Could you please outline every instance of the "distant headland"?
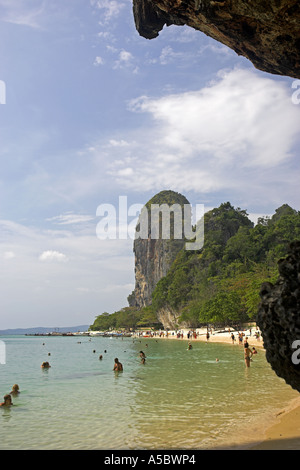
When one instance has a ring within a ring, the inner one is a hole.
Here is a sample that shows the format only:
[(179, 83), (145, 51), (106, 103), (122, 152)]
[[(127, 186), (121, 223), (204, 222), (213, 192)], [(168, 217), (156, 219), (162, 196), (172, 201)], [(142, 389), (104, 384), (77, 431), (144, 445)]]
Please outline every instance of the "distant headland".
[(89, 325), (78, 325), (80, 326), (66, 327), (44, 327), (22, 328), (18, 328), (12, 329), (0, 330), (0, 335), (43, 335), (55, 332), (63, 334), (66, 333), (75, 333), (79, 331), (82, 332), (89, 330)]

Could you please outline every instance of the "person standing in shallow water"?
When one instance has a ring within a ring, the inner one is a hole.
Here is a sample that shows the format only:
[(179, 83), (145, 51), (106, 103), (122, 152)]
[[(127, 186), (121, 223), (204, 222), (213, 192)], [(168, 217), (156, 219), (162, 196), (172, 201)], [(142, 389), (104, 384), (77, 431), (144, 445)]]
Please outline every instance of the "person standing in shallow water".
[(253, 354), (248, 345), (247, 343), (247, 345), (244, 349), (244, 355), (246, 367), (250, 367), (250, 364), (251, 358)]
[(115, 358), (115, 362), (113, 370), (116, 371), (123, 371), (123, 367), (122, 363), (119, 362), (118, 358)]

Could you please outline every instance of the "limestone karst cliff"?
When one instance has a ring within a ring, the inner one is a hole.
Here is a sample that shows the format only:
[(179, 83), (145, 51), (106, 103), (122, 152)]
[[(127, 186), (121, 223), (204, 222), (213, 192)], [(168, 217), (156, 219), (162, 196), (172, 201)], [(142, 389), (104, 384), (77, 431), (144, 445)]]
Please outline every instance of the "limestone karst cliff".
[(238, 54), (247, 58), (259, 69), (269, 73), (299, 78), (300, 74), (300, 4), (298, 0), (254, 0), (250, 1), (238, 0), (133, 0), (133, 10), (136, 28), (140, 35), (149, 39), (156, 38), (165, 25), (187, 25), (200, 31), (231, 48)]
[[(197, 230), (186, 240), (177, 240), (172, 237), (168, 240), (154, 238), (147, 228), (145, 236), (136, 239), (134, 245), (136, 264), (136, 278), (135, 289), (128, 299), (130, 305), (112, 314), (105, 312), (97, 316), (91, 329), (105, 331), (110, 329), (147, 327), (182, 328), (197, 328), (204, 325), (235, 326), (239, 328), (241, 323), (257, 320), (262, 332), (265, 345), (268, 352), (267, 357), (278, 374), (300, 391), (300, 358), (299, 283), (300, 241), (300, 212), (284, 204), (277, 209), (272, 217), (259, 217), (255, 226), (244, 209), (233, 207), (229, 201), (204, 213), (203, 221), (205, 238), (203, 247), (191, 250), (187, 248)], [(171, 203), (180, 201), (179, 208), (188, 201), (173, 191), (165, 191), (155, 196), (146, 206), (151, 206), (153, 202), (162, 203), (161, 195), (164, 194), (163, 202)], [(286, 259), (287, 249), (292, 240), (296, 240), (291, 246), (289, 254)], [(140, 232), (140, 220), (135, 229)], [(262, 284), (261, 299), (259, 294)], [(280, 276), (278, 280), (278, 265)]]
[[(172, 212), (170, 212), (170, 238), (162, 238), (162, 233), (155, 235), (151, 229), (151, 207), (159, 206), (166, 204), (170, 207), (175, 204), (180, 206), (189, 205), (188, 200), (180, 194), (173, 191), (161, 191), (148, 201), (144, 208), (146, 216), (146, 231), (141, 238), (135, 237), (133, 250), (135, 255), (135, 289), (128, 299), (130, 306), (136, 306), (140, 308), (150, 305), (152, 301), (152, 294), (157, 283), (160, 279), (166, 275), (177, 254), (183, 247), (185, 242), (183, 235), (183, 231), (181, 231), (181, 238), (174, 238), (173, 227), (174, 221)], [(141, 233), (141, 217), (137, 225), (137, 232)]]

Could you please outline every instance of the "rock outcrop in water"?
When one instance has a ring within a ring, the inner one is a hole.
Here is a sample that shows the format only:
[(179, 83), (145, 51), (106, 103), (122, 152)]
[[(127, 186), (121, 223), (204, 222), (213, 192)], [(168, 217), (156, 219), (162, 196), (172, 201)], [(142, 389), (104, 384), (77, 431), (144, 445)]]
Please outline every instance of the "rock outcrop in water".
[(133, 0), (133, 9), (136, 28), (140, 35), (149, 39), (156, 38), (165, 25), (187, 25), (200, 31), (231, 48), (238, 54), (247, 58), (259, 69), (269, 73), (283, 75), (300, 78), (300, 4), (298, 0), (254, 0), (250, 1), (238, 0)]
[(288, 256), (284, 259), (279, 260), (278, 265), (280, 276), (275, 285), (268, 283), (263, 283), (260, 294), (261, 298), (261, 303), (257, 319), (257, 323), (261, 329), (266, 350), (266, 358), (278, 376), (284, 379), (287, 383), (300, 392), (300, 284), (300, 241), (291, 243)]
[[(160, 279), (166, 275), (178, 252), (183, 248), (185, 241), (182, 234), (181, 239), (175, 239), (173, 235), (173, 223), (172, 212), (170, 215), (171, 230), (169, 239), (163, 239), (161, 236), (157, 238), (151, 230), (151, 206), (167, 204), (170, 208), (174, 203), (182, 207), (189, 204), (188, 200), (180, 194), (172, 191), (161, 191), (148, 201), (144, 208), (147, 212), (147, 230), (144, 238), (136, 238), (134, 242), (135, 266), (135, 289), (128, 299), (130, 306), (136, 306), (140, 308), (150, 305), (152, 301), (152, 294), (157, 283)], [(137, 232), (141, 232), (140, 221), (137, 225)]]

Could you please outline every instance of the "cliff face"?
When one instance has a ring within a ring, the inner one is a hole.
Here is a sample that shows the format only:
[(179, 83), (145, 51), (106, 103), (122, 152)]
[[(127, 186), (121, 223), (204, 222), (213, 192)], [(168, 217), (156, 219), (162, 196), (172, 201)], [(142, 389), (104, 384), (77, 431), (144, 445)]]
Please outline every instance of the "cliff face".
[(185, 327), (189, 328), (190, 325), (187, 325), (183, 322), (179, 322), (180, 313), (174, 309), (173, 310), (170, 306), (166, 306), (158, 310), (157, 315), (158, 320), (163, 324), (164, 328), (164, 329), (168, 329), (172, 330), (178, 328), (179, 323), (180, 323), (180, 328), (185, 328)]
[(155, 38), (165, 25), (187, 25), (200, 31), (231, 48), (239, 55), (245, 56), (253, 63), (255, 67), (266, 72), (300, 78), (300, 3), (296, 0), (254, 0), (250, 1), (238, 0), (133, 0), (133, 10), (136, 28), (140, 35), (150, 39)]
[(266, 350), (266, 358), (278, 376), (283, 378), (287, 383), (300, 392), (300, 241), (291, 243), (289, 255), (284, 259), (279, 260), (278, 265), (280, 276), (276, 284), (264, 283), (261, 289), (261, 303), (257, 319), (257, 323), (261, 329)]
[(134, 244), (135, 264), (135, 281), (136, 281), (134, 294), (135, 298), (135, 306), (142, 307), (150, 305), (152, 300), (152, 294), (157, 283), (162, 277), (166, 276), (167, 273), (178, 252), (182, 249), (183, 243), (172, 242), (167, 240), (152, 240), (150, 235), (147, 240), (136, 240)]
[[(130, 306), (136, 306), (140, 308), (150, 305), (152, 301), (152, 294), (157, 283), (160, 279), (166, 275), (177, 254), (183, 247), (185, 242), (183, 238), (179, 239), (174, 239), (171, 235), (170, 239), (155, 238), (151, 232), (151, 206), (166, 204), (169, 206), (176, 204), (184, 205), (189, 203), (185, 197), (172, 191), (162, 191), (155, 196), (146, 204), (144, 209), (147, 209), (148, 227), (146, 237), (142, 238), (136, 238), (134, 242), (135, 266), (135, 289), (129, 298), (129, 302)], [(137, 227), (137, 233), (141, 230), (138, 222)], [(172, 228), (170, 233), (172, 234)]]

